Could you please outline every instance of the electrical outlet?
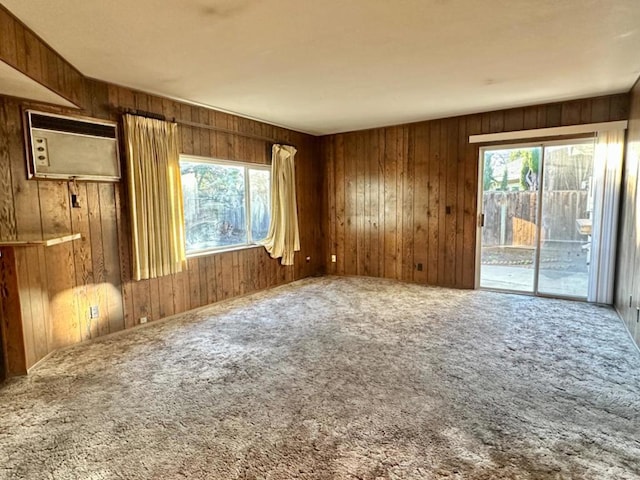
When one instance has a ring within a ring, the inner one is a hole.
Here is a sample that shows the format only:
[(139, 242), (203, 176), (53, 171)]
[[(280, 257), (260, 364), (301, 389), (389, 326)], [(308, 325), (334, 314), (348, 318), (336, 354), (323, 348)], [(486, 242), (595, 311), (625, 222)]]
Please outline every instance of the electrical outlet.
[(140, 324), (144, 324), (147, 323), (147, 319), (148, 320), (146, 316), (145, 317), (141, 317), (139, 320)]
[(306, 257), (306, 262), (309, 263), (311, 259), (311, 257), (309, 256)]
[(421, 263), (417, 263), (416, 266), (417, 271), (423, 271), (423, 264)]
[(91, 319), (95, 319), (99, 317), (99, 309), (98, 305), (91, 305), (89, 309), (89, 318)]
[(331, 261), (332, 263), (336, 263), (337, 261), (337, 256), (334, 254), (332, 254), (331, 257)]

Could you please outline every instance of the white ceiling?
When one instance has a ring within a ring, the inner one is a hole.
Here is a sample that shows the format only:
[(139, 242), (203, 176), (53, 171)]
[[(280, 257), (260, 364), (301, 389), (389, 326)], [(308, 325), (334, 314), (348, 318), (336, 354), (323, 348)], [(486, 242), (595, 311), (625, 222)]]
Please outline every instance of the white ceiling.
[(2, 0), (3, 4), (87, 76), (207, 106), (315, 134), (325, 134), (489, 110), (627, 91), (640, 74), (640, 0), (161, 0)]
[(0, 60), (0, 94), (10, 96), (21, 98), (26, 98), (56, 105), (77, 108), (74, 104), (45, 87), (24, 74), (5, 63)]

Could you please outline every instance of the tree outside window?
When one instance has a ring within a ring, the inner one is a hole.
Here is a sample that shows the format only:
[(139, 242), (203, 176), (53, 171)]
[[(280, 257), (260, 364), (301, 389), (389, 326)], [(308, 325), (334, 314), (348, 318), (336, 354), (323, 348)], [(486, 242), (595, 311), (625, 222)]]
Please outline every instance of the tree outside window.
[(191, 253), (254, 244), (265, 238), (268, 230), (270, 207), (270, 172), (268, 167), (228, 163), (182, 157), (180, 162), (184, 203), (186, 247), (187, 253)]

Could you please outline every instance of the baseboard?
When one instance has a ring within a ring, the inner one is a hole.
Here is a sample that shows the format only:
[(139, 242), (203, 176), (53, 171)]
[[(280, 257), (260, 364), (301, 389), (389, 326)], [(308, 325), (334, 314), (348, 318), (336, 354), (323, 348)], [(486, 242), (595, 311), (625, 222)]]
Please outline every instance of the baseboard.
[(631, 341), (631, 342), (636, 348), (637, 353), (640, 355), (640, 345), (637, 343), (630, 330), (629, 327), (624, 320), (623, 317), (617, 307), (614, 304), (614, 309), (618, 317), (629, 337)]
[[(172, 321), (187, 314), (195, 313), (209, 308), (226, 304), (256, 294), (278, 289), (306, 279), (315, 277), (311, 276), (293, 280), (281, 284), (256, 290), (215, 302), (197, 307), (142, 324), (137, 324), (128, 328), (91, 338), (56, 349), (51, 351), (26, 370), (28, 375), (52, 355), (65, 350), (92, 343), (116, 337), (121, 335), (125, 335), (133, 331), (155, 326), (164, 323)], [(16, 377), (24, 376), (23, 374)]]

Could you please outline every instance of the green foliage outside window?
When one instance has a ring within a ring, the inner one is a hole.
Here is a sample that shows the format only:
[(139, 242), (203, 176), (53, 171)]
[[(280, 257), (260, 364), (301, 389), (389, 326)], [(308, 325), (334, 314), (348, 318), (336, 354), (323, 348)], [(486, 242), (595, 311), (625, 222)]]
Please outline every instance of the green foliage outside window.
[(243, 165), (220, 164), (201, 161), (189, 161), (181, 160), (181, 171), (185, 216), (186, 249), (188, 253), (198, 251), (251, 244), (263, 239), (266, 235), (268, 229), (270, 200), (269, 195), (270, 173), (268, 169), (258, 167), (254, 168)]
[(522, 165), (520, 173), (520, 185), (523, 190), (536, 190), (537, 188), (541, 150), (540, 148), (526, 148), (528, 149), (517, 150), (510, 153), (510, 161), (520, 160), (522, 161)]

